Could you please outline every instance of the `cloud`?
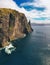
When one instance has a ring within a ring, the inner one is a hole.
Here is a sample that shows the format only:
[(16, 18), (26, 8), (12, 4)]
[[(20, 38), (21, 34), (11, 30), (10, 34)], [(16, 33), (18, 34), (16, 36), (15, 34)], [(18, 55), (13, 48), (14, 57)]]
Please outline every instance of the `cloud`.
[[(0, 0), (0, 8), (10, 8), (18, 11), (25, 14), (27, 18), (28, 14), (30, 16), (29, 13), (30, 15), (30, 12), (26, 11), (23, 7), (21, 8), (12, 0)], [(32, 14), (33, 13), (31, 13), (31, 14)]]
[(12, 0), (0, 0), (0, 8), (9, 8), (13, 9), (18, 10), (20, 9), (16, 3)]
[[(19, 6), (13, 0), (0, 0), (0, 8), (11, 8), (11, 9), (14, 9), (25, 14), (27, 18), (28, 17), (29, 18), (37, 17), (37, 15), (36, 14), (39, 13), (34, 10), (34, 13), (30, 11), (26, 11), (23, 7), (22, 8), (19, 8)], [(34, 13), (35, 13), (35, 14)]]
[(50, 20), (46, 19), (47, 20), (39, 20), (31, 19), (31, 22), (40, 24), (44, 23), (42, 24), (50, 24)]
[(30, 13), (23, 8), (24, 7), (21, 8), (17, 5), (15, 1), (11, 0), (0, 0), (0, 8), (8, 8), (13, 9), (25, 14), (26, 16)]
[(29, 2), (20, 4), (20, 6), (33, 6), (40, 7), (44, 7), (44, 6), (36, 1), (37, 2)]
[[(35, 9), (33, 9), (30, 11), (28, 12), (32, 13), (31, 16), (34, 15), (33, 19), (34, 18), (35, 21), (36, 19), (42, 21), (40, 20), (48, 20), (50, 24), (50, 0), (49, 1), (47, 0), (36, 0), (33, 2), (22, 3), (20, 6), (22, 7), (27, 6), (31, 6), (40, 7), (44, 7), (45, 9), (46, 10), (42, 11), (41, 12)], [(38, 18), (37, 19), (37, 17), (38, 17)], [(42, 19), (42, 17), (43, 17), (43, 18)], [(44, 18), (45, 16), (45, 19)], [(33, 20), (32, 19), (32, 21), (33, 21)]]
[[(22, 6), (21, 8), (17, 5), (15, 1), (11, 0), (0, 0), (0, 8), (9, 8), (14, 9), (22, 13), (24, 13), (28, 20), (30, 19), (33, 23), (35, 21), (37, 23), (40, 21), (41, 21), (41, 24), (43, 20), (42, 19), (43, 17), (46, 18), (44, 23), (48, 23), (46, 22), (50, 23), (50, 0), (49, 1), (45, 0), (36, 0), (33, 2), (22, 3), (20, 6)], [(43, 11), (39, 11), (35, 9), (33, 9), (29, 11), (26, 10), (23, 6), (26, 6), (27, 5), (39, 7), (43, 7), (47, 8)], [(37, 21), (36, 18), (41, 19), (41, 20)]]

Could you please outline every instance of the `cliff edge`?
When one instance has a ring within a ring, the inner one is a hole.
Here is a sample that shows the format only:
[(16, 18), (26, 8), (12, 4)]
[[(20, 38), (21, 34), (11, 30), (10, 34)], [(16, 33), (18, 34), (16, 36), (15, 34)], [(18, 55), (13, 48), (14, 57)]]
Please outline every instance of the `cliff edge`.
[(4, 47), (10, 44), (7, 42), (9, 42), (15, 39), (20, 38), (26, 35), (31, 32), (32, 32), (32, 30), (30, 22), (27, 22), (27, 19), (23, 13), (19, 13), (19, 12), (11, 9), (1, 8), (0, 9), (0, 47)]

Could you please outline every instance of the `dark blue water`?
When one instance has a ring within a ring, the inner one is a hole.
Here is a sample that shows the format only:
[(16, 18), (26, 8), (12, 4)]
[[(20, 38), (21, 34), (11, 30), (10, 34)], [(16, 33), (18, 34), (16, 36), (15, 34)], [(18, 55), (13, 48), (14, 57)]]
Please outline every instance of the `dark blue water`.
[(9, 55), (5, 53), (3, 52), (5, 51), (1, 51), (0, 54), (0, 65), (50, 65), (50, 26), (32, 26), (34, 30), (31, 34), (26, 36), (25, 38), (16, 40), (12, 42), (16, 47), (16, 50), (13, 52), (11, 53), (13, 54)]

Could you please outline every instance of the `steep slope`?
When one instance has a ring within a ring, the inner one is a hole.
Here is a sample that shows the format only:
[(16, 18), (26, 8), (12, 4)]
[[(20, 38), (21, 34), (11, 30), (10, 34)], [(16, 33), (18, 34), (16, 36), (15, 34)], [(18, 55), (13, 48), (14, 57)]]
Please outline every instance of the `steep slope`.
[(3, 47), (9, 45), (9, 43), (7, 43), (15, 39), (20, 38), (25, 36), (26, 33), (26, 35), (31, 32), (32, 32), (32, 28), (31, 27), (30, 22), (28, 23), (26, 18), (24, 14), (23, 13), (19, 13), (18, 11), (13, 10), (4, 8), (0, 8), (0, 47), (3, 46)]

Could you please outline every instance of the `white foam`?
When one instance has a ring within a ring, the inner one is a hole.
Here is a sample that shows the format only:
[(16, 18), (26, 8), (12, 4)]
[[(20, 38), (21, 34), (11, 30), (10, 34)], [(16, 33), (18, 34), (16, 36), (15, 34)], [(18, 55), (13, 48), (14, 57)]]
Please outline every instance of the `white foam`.
[(5, 47), (5, 51), (7, 54), (11, 54), (13, 50), (14, 51), (16, 48), (11, 44), (9, 44), (9, 45)]
[(48, 44), (48, 47), (50, 47), (50, 44)]
[(24, 34), (24, 37), (26, 37), (26, 34)]

